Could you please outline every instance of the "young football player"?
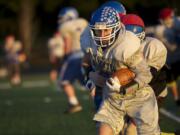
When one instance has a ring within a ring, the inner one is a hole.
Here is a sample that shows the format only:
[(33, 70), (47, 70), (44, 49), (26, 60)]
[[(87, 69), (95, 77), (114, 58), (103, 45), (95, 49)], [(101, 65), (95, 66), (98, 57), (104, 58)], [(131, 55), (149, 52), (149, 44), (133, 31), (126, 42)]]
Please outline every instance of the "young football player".
[[(118, 12), (113, 8), (107, 6), (96, 10), (91, 18), (89, 26), (91, 30), (90, 44), (81, 44), (82, 49), (88, 54), (90, 55), (91, 64), (94, 71), (98, 73), (101, 76), (106, 79), (105, 83), (102, 88), (103, 90), (103, 101), (100, 107), (94, 117), (94, 120), (100, 122), (99, 129), (99, 135), (109, 135), (118, 134), (122, 130), (124, 123), (124, 116), (128, 115), (133, 118), (137, 125), (137, 129), (138, 134), (155, 134), (159, 135), (160, 133), (158, 122), (158, 110), (157, 105), (156, 98), (153, 91), (148, 84), (151, 80), (152, 76), (148, 65), (143, 57), (140, 47), (141, 46), (139, 38), (134, 34), (132, 32), (126, 31), (124, 26), (121, 22)], [(117, 71), (124, 68), (128, 68), (134, 72), (135, 76), (134, 80), (125, 86), (121, 86), (120, 82), (116, 78), (112, 78), (112, 74)], [(87, 82), (87, 87), (91, 90), (95, 88), (96, 81), (90, 78)]]

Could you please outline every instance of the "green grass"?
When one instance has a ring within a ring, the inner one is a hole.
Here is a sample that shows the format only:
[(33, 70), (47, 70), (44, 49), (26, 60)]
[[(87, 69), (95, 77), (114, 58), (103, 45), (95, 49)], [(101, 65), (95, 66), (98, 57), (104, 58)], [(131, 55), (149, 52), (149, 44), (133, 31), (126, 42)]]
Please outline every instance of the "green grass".
[[(93, 111), (92, 101), (86, 99), (90, 98), (89, 97), (87, 92), (78, 91), (78, 95), (83, 106), (83, 111), (79, 113), (68, 115), (63, 113), (67, 106), (66, 96), (62, 92), (53, 90), (52, 87), (53, 86), (42, 88), (25, 89), (20, 86), (18, 87), (6, 90), (1, 90), (0, 93), (0, 135), (86, 135), (91, 135), (95, 134), (95, 126), (92, 120), (93, 114), (92, 109)], [(50, 100), (50, 102), (45, 102), (45, 100)]]
[[(75, 114), (69, 115), (63, 113), (67, 106), (67, 101), (65, 95), (61, 92), (56, 90), (52, 84), (51, 86), (26, 89), (20, 86), (5, 90), (0, 90), (0, 135), (96, 135), (96, 130), (94, 122), (92, 121), (93, 113), (93, 104), (89, 97), (88, 93), (83, 91), (77, 90), (78, 97), (83, 106), (83, 111)], [(162, 130), (168, 132), (172, 132), (179, 128), (180, 128), (180, 124), (175, 122), (172, 120), (162, 115), (161, 114), (161, 119), (160, 124)], [(180, 109), (178, 109), (172, 99), (172, 94), (170, 93), (165, 103), (165, 108), (169, 110), (179, 116), (180, 116)], [(48, 75), (30, 75), (28, 76), (24, 76), (25, 81), (28, 80), (48, 80)]]
[[(177, 121), (172, 120), (169, 118), (163, 115), (160, 115), (160, 126), (162, 131), (171, 132), (173, 132), (177, 130), (178, 129), (180, 129), (180, 123), (176, 122)], [(174, 101), (172, 94), (172, 93), (169, 89), (167, 99), (165, 100), (163, 105), (162, 107), (174, 114), (179, 117), (180, 117), (180, 107), (177, 107)]]

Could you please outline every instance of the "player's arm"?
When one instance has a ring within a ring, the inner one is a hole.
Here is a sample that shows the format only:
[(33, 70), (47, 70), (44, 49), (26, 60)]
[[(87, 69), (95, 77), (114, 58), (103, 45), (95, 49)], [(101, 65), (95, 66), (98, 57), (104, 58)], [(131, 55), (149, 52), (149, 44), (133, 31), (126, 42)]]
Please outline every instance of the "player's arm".
[(152, 79), (152, 75), (150, 71), (150, 68), (147, 63), (143, 56), (143, 53), (142, 55), (141, 50), (136, 51), (135, 53), (125, 60), (125, 63), (129, 69), (133, 71), (135, 73), (135, 77), (133, 81), (132, 81), (128, 84), (125, 86), (123, 87), (128, 90), (128, 89), (133, 90), (131, 89), (136, 90), (137, 90), (147, 85), (148, 85), (148, 84), (151, 80)]
[(89, 73), (92, 71), (92, 67), (90, 61), (90, 54), (89, 53), (85, 53), (84, 57), (83, 57), (81, 65), (82, 69), (82, 72), (84, 76), (86, 82), (89, 78)]
[[(120, 81), (119, 82), (117, 78), (113, 79), (115, 78), (109, 78), (111, 79), (107, 81), (106, 84), (110, 89), (112, 91), (120, 92), (118, 93), (125, 95), (123, 94), (128, 94), (133, 93), (139, 89), (147, 85), (151, 81), (152, 77), (150, 70), (150, 69), (145, 61), (146, 60), (141, 59), (138, 63), (134, 62), (137, 64), (132, 64), (132, 63), (128, 65), (129, 69), (134, 72), (135, 76), (134, 77), (131, 81), (124, 85), (122, 85)], [(127, 77), (131, 78), (132, 77), (127, 75), (126, 77), (129, 78)]]
[[(138, 41), (139, 40), (134, 40), (134, 42), (133, 42), (136, 48), (140, 48), (138, 49), (133, 51), (132, 44), (126, 44), (127, 48), (129, 47), (130, 48), (126, 50), (125, 49), (124, 54), (122, 59), (119, 55), (115, 55), (117, 60), (121, 63), (121, 66), (123, 64), (127, 67), (132, 71), (135, 73), (135, 77), (131, 82), (124, 86), (123, 87), (125, 90), (130, 91), (128, 90), (135, 91), (145, 86), (147, 86), (150, 81), (151, 81), (152, 77), (149, 66), (148, 65), (144, 58), (142, 51), (139, 45), (140, 45)], [(131, 49), (131, 51), (128, 50)], [(130, 53), (132, 54), (129, 54)]]
[[(114, 91), (112, 92), (117, 92), (123, 95), (125, 94), (129, 94), (131, 92), (131, 93), (135, 91), (134, 90), (137, 88), (133, 88), (132, 90), (132, 87), (136, 87), (136, 85), (132, 85), (134, 82), (135, 75), (134, 72), (133, 73), (130, 69), (126, 68), (122, 68), (116, 71), (112, 74), (111, 78), (110, 78), (106, 81), (106, 85), (110, 88), (111, 92)], [(131, 87), (131, 91), (127, 89), (125, 88), (129, 87), (130, 90), (130, 86)], [(137, 84), (136, 82), (135, 84)]]
[(130, 68), (136, 75), (135, 79), (129, 84), (128, 85), (127, 87), (131, 87), (132, 86), (134, 88), (139, 89), (145, 86), (150, 82), (152, 78), (152, 73), (151, 75), (150, 69), (148, 65), (144, 59), (142, 59), (138, 64), (134, 65), (130, 65)]
[(140, 58), (142, 57), (138, 54), (134, 54), (138, 56), (131, 56), (135, 58), (131, 59), (131, 57), (128, 61), (127, 65), (131, 71), (133, 71), (135, 75), (134, 79), (133, 79), (128, 83), (125, 85), (121, 85), (121, 83), (119, 87), (117, 84), (119, 83), (113, 83), (116, 84), (116, 89), (119, 88), (119, 92), (122, 94), (126, 94), (133, 93), (139, 89), (145, 86), (150, 82), (152, 78), (152, 73), (151, 75), (150, 69), (148, 65), (144, 59), (142, 58), (144, 57)]
[(71, 34), (66, 34), (63, 36), (64, 42), (64, 54), (67, 55), (71, 53), (72, 47), (72, 39), (70, 35)]
[(82, 60), (81, 67), (81, 72), (83, 73), (84, 79), (84, 83), (88, 91), (90, 91), (91, 94), (94, 90), (95, 90), (96, 86), (93, 79), (88, 77), (90, 76), (89, 75), (91, 71), (92, 73), (92, 68), (90, 60), (90, 54), (89, 53), (85, 53), (85, 54)]
[(66, 56), (71, 52), (72, 46), (72, 39), (73, 41), (72, 37), (73, 39), (72, 35), (73, 36), (72, 32), (73, 33), (71, 28), (70, 27), (68, 23), (65, 23), (62, 25), (61, 26), (59, 29), (60, 34), (61, 33), (64, 43), (64, 55)]
[(89, 78), (89, 74), (92, 70), (90, 54), (89, 49), (89, 35), (86, 34), (90, 31), (86, 28), (82, 33), (80, 37), (80, 42), (81, 50), (83, 51), (84, 55), (83, 59), (82, 60), (81, 66), (82, 72), (84, 76), (85, 83), (87, 82)]

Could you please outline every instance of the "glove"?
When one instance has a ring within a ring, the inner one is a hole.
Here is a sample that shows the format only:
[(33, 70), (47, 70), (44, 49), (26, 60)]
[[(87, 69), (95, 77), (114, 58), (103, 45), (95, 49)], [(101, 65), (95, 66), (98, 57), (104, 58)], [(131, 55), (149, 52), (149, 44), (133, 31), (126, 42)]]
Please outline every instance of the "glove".
[(118, 92), (119, 94), (121, 86), (121, 85), (117, 77), (113, 77), (115, 78), (109, 78), (106, 82), (107, 87), (108, 87), (110, 92)]
[(93, 81), (89, 79), (86, 84), (86, 87), (90, 92), (94, 90), (96, 87)]
[(93, 69), (91, 67), (81, 66), (81, 73), (83, 74), (85, 82), (86, 81), (89, 79), (89, 72)]

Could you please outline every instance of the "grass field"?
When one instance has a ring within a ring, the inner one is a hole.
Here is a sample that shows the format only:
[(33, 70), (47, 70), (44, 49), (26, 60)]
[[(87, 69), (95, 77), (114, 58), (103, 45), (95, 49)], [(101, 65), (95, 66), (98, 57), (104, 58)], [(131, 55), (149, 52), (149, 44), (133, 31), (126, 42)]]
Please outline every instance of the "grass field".
[[(23, 84), (27, 84), (25, 85), (5, 89), (4, 87), (0, 87), (0, 135), (95, 135), (96, 131), (94, 122), (92, 121), (93, 113), (93, 104), (89, 97), (88, 93), (84, 91), (80, 91), (77, 86), (77, 93), (80, 100), (83, 106), (83, 111), (75, 114), (69, 115), (63, 113), (63, 112), (67, 105), (66, 98), (62, 92), (56, 90), (55, 86), (48, 81), (48, 77), (45, 73), (45, 75), (33, 75), (23, 76), (24, 80)], [(173, 120), (161, 114), (161, 119), (160, 123), (162, 131), (172, 132), (180, 127), (180, 123), (176, 122)], [(180, 108), (177, 108), (172, 99), (171, 93), (170, 92), (165, 104), (164, 108), (175, 114), (180, 117)], [(28, 85), (28, 81), (38, 82), (38, 80), (47, 80), (43, 83), (48, 85), (36, 85), (32, 86)], [(6, 79), (4, 80), (0, 80), (0, 84), (7, 83)]]

